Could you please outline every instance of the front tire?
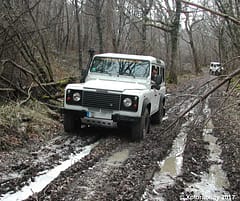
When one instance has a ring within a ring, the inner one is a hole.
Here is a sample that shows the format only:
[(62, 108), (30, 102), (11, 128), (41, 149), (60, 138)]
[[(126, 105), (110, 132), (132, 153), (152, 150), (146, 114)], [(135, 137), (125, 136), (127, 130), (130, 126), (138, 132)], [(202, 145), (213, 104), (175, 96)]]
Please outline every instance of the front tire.
[(135, 141), (138, 142), (142, 140), (146, 135), (149, 131), (150, 127), (150, 117), (148, 109), (145, 109), (145, 110), (142, 116), (139, 121), (133, 124), (131, 130), (131, 140), (135, 142)]
[(159, 109), (156, 113), (151, 116), (151, 122), (154, 124), (160, 124), (162, 121), (162, 119), (165, 114), (164, 104), (161, 102), (159, 105)]
[(65, 113), (64, 116), (64, 131), (70, 133), (76, 132), (78, 129), (79, 128), (81, 127), (81, 123), (80, 119), (77, 118), (77, 115), (75, 115), (71, 113)]

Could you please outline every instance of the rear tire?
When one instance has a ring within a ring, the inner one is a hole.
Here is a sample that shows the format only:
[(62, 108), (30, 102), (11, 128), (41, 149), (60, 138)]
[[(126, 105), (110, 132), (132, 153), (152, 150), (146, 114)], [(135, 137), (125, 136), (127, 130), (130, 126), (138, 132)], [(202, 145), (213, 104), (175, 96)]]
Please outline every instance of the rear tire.
[(150, 127), (150, 117), (148, 109), (146, 108), (144, 112), (139, 121), (133, 124), (131, 128), (131, 140), (135, 142), (135, 141), (138, 142), (142, 140), (146, 135), (149, 131)]

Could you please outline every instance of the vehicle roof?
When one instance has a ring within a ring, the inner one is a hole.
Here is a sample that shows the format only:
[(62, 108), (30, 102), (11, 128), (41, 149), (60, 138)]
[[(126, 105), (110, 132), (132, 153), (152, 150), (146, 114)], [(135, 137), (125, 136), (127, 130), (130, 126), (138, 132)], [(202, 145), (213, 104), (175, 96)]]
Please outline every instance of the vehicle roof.
[(220, 64), (220, 62), (211, 62), (211, 64)]
[(157, 59), (154, 57), (150, 56), (138, 55), (128, 54), (112, 53), (105, 53), (101, 54), (97, 54), (93, 56), (97, 56), (104, 57), (115, 58), (130, 59), (144, 60), (151, 61), (149, 62), (156, 63), (165, 63), (162, 60), (158, 59)]

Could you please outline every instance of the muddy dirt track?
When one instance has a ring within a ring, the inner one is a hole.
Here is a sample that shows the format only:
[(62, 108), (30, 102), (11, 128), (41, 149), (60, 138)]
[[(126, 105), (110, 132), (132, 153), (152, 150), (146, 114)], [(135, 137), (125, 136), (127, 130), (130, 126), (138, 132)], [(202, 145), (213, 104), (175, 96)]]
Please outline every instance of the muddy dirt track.
[(169, 86), (167, 102), (167, 113), (161, 125), (152, 125), (150, 132), (142, 142), (136, 143), (128, 141), (128, 130), (89, 128), (82, 129), (81, 134), (68, 135), (59, 129), (58, 135), (46, 144), (32, 144), (27, 147), (10, 152), (0, 152), (0, 200), (68, 200), (87, 200), (91, 201), (100, 200), (150, 200), (167, 200), (171, 201), (180, 200), (209, 200), (213, 201), (224, 200), (240, 200), (240, 117), (239, 106), (236, 102), (240, 97), (238, 93), (232, 93), (228, 100), (223, 103), (224, 99), (228, 96), (223, 87), (199, 104), (182, 118), (173, 126), (166, 131), (165, 129), (173, 122), (181, 112), (187, 109), (195, 100), (208, 91), (220, 81), (218, 80), (205, 84), (203, 83), (215, 77), (206, 75), (199, 78), (188, 79), (176, 88)]

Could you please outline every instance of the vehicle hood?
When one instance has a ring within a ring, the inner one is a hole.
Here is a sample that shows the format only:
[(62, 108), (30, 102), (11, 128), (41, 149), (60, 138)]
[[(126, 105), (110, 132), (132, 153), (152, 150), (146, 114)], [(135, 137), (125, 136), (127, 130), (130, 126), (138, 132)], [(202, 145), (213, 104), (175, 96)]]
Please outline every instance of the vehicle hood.
[(83, 88), (86, 89), (100, 89), (105, 90), (118, 91), (122, 91), (120, 92), (127, 90), (142, 90), (146, 89), (146, 86), (142, 84), (130, 82), (113, 81), (105, 80), (90, 80), (85, 83), (84, 82)]

